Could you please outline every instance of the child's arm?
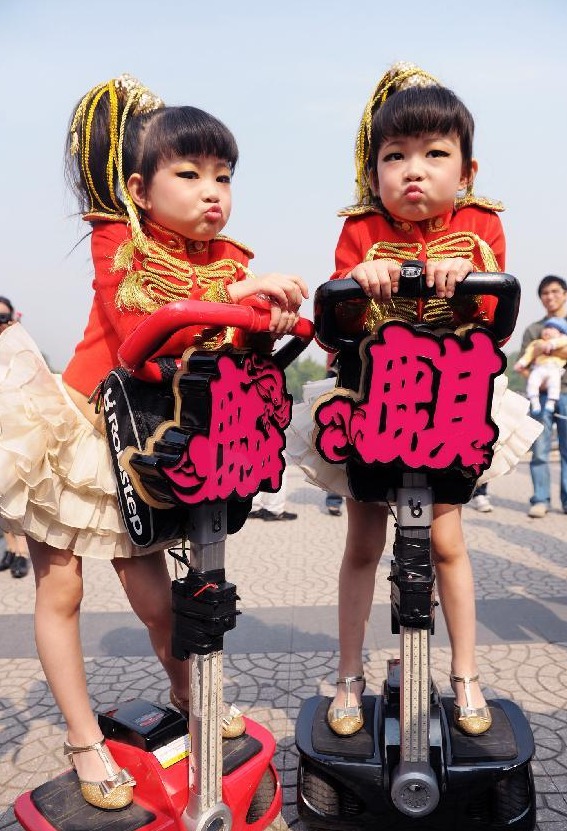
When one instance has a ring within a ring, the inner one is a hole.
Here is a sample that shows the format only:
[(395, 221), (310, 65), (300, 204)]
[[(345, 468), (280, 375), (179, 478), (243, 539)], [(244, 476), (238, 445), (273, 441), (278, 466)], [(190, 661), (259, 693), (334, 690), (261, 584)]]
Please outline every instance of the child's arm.
[(367, 296), (378, 302), (384, 303), (390, 300), (392, 295), (396, 293), (398, 289), (401, 265), (397, 262), (392, 260), (373, 260), (357, 264), (346, 276), (351, 277), (361, 286)]
[(514, 371), (520, 372), (528, 367), (533, 362), (534, 358), (534, 346), (535, 342), (531, 342), (525, 350), (518, 361), (514, 365)]
[(281, 335), (290, 331), (297, 322), (299, 308), (303, 300), (308, 298), (309, 294), (307, 286), (299, 276), (272, 273), (259, 277), (246, 279), (227, 286), (227, 292), (232, 302), (238, 303), (245, 298), (252, 295), (265, 295), (271, 302), (271, 312), (270, 333), (277, 335)]
[[(567, 360), (567, 335), (559, 335), (551, 340), (545, 340), (540, 338), (531, 342), (528, 348), (530, 350), (531, 360), (543, 355), (557, 358)], [(521, 362), (524, 356), (522, 356)]]
[(548, 340), (540, 340), (538, 344), (541, 344), (541, 350), (540, 354), (551, 355), (555, 357), (563, 357), (566, 352), (567, 342), (567, 335), (558, 335), (558, 336)]
[(431, 288), (435, 286), (437, 297), (450, 299), (455, 294), (455, 286), (463, 281), (474, 269), (474, 267), (470, 260), (460, 257), (455, 258), (448, 258), (441, 260), (427, 260), (426, 265), (426, 285)]
[[(94, 287), (98, 305), (104, 316), (104, 326), (112, 328), (121, 343), (141, 323), (147, 313), (137, 309), (117, 308), (116, 294), (125, 272), (113, 268), (113, 259), (119, 245), (131, 237), (124, 223), (100, 223), (94, 226), (91, 243), (93, 260), (95, 268)], [(303, 296), (308, 297), (308, 291), (304, 282), (298, 277), (286, 277), (280, 284), (279, 275), (269, 275), (264, 278), (242, 280), (238, 282), (226, 282), (222, 284), (222, 295), (233, 303), (251, 294), (264, 293), (283, 306), (272, 306), (272, 334), (280, 335), (290, 330), (297, 320), (296, 312)], [(198, 334), (203, 328), (195, 325), (172, 335), (157, 354), (181, 354), (191, 341), (191, 333)], [(193, 286), (189, 294), (189, 299), (210, 299), (210, 288)], [(230, 293), (236, 286), (243, 287), (238, 289), (234, 294)]]
[(400, 269), (400, 263), (389, 259), (362, 260), (371, 244), (368, 239), (362, 240), (360, 236), (362, 227), (360, 222), (347, 220), (344, 225), (336, 247), (335, 256), (336, 269), (330, 279), (354, 278), (368, 296), (379, 302), (387, 302), (397, 290), (399, 281)]
[[(462, 282), (469, 273), (476, 271), (504, 271), (506, 247), (504, 231), (499, 217), (496, 213), (469, 207), (458, 213), (459, 225), (462, 230), (473, 232), (482, 240), (483, 246), (475, 257), (475, 261), (480, 256), (480, 261), (471, 262), (468, 258), (457, 257), (438, 260), (428, 260), (426, 264), (426, 282), (429, 287), (436, 286), (436, 296), (450, 298), (454, 295), (456, 284)], [(485, 298), (486, 311), (492, 312), (496, 301), (492, 298)], [(496, 269), (493, 267), (496, 260)]]

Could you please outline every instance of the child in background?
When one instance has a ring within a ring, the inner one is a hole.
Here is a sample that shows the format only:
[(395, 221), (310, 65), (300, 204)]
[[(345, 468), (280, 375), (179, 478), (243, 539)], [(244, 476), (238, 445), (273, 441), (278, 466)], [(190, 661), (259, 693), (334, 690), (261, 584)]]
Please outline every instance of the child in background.
[[(341, 213), (347, 217), (336, 248), (336, 270), (331, 279), (354, 278), (369, 298), (358, 327), (372, 333), (385, 320), (423, 321), (437, 328), (456, 330), (463, 324), (491, 322), (496, 300), (486, 297), (449, 302), (457, 285), (473, 270), (497, 272), (504, 270), (505, 238), (498, 215), (501, 205), (473, 195), (473, 182), (478, 166), (472, 154), (474, 124), (472, 116), (457, 96), (426, 72), (410, 64), (397, 64), (382, 78), (365, 108), (356, 143), (357, 204)], [(343, 485), (339, 488), (340, 464), (327, 464), (310, 448), (296, 458), (312, 481), (347, 497), (348, 528), (345, 550), (339, 576), (339, 674), (336, 694), (328, 712), (328, 724), (337, 735), (351, 736), (363, 726), (361, 698), (365, 686), (362, 653), (366, 622), (371, 611), (376, 570), (386, 541), (388, 481), (378, 481), (376, 490), (385, 493), (376, 503), (353, 500), (343, 466)], [(476, 481), (447, 476), (434, 489), (432, 548), (438, 586), (452, 651), (450, 681), (455, 694), (454, 722), (467, 735), (483, 734), (491, 726), (491, 715), (480, 688), (475, 655), (475, 597), (473, 576), (461, 525), (461, 505), (470, 499)], [(401, 262), (415, 259), (426, 260), (426, 285), (436, 288), (436, 296), (425, 301), (396, 298)], [(339, 384), (348, 367), (343, 356), (339, 355)], [(526, 446), (536, 438), (532, 426)], [(535, 424), (524, 412), (522, 423)]]
[(547, 411), (553, 413), (559, 400), (561, 389), (561, 380), (567, 360), (554, 353), (567, 347), (567, 322), (561, 318), (554, 317), (547, 319), (540, 335), (539, 341), (544, 341), (542, 353), (536, 355), (534, 351), (535, 344), (539, 342), (533, 340), (513, 367), (517, 372), (527, 368), (530, 369), (526, 385), (526, 393), (530, 403), (530, 411), (532, 416), (537, 417), (541, 415), (540, 390), (544, 388), (547, 392), (547, 399), (544, 406)]
[[(104, 430), (91, 400), (92, 393), (116, 363), (121, 342), (152, 312), (170, 301), (187, 298), (230, 303), (261, 293), (272, 301), (270, 330), (274, 338), (285, 334), (296, 324), (298, 307), (309, 292), (300, 277), (275, 274), (255, 278), (247, 266), (252, 253), (244, 246), (220, 234), (231, 212), (231, 180), (238, 156), (236, 141), (226, 126), (204, 111), (191, 107), (165, 107), (162, 100), (128, 74), (91, 89), (74, 109), (68, 141), (68, 172), (85, 220), (91, 223), (95, 294), (85, 333), (62, 377), (52, 375), (36, 346), (19, 324), (7, 327), (1, 336), (0, 522), (3, 529), (27, 535), (36, 582), (35, 630), (38, 653), (51, 690), (67, 726), (64, 751), (77, 771), (84, 800), (101, 809), (118, 809), (131, 803), (134, 781), (126, 769), (119, 770), (106, 746), (89, 701), (79, 629), (79, 614), (83, 590), (82, 557), (111, 560), (133, 609), (148, 628), (152, 645), (169, 678), (171, 702), (181, 710), (189, 710), (187, 664), (171, 656), (171, 583), (163, 551), (136, 548), (130, 541), (120, 514)], [(204, 330), (196, 325), (176, 331), (155, 354), (179, 357), (192, 344), (213, 348), (231, 340), (231, 329)]]

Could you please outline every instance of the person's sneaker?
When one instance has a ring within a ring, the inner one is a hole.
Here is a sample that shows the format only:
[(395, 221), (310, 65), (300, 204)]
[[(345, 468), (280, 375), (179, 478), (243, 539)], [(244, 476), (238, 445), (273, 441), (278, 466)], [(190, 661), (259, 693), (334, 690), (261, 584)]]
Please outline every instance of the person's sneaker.
[(16, 556), (15, 553), (8, 550), (6, 550), (0, 562), (0, 571), (2, 571), (10, 569), (14, 560)]
[(546, 515), (547, 511), (547, 505), (544, 503), (533, 503), (528, 512), (528, 516), (532, 518), (542, 518)]
[(10, 570), (12, 577), (17, 578), (21, 578), (27, 575), (29, 567), (29, 563), (27, 558), (18, 554), (14, 559), (11, 565)]
[(343, 500), (341, 496), (337, 494), (329, 494), (326, 498), (325, 503), (327, 510), (330, 515), (339, 516), (341, 515), (341, 509)]
[(267, 513), (268, 513), (266, 509), (262, 508), (254, 510), (253, 510), (249, 512), (248, 516), (249, 520), (251, 518), (265, 519)]
[(493, 507), (488, 496), (483, 494), (475, 496), (471, 499), (470, 504), (472, 508), (480, 512), (491, 512), (493, 509)]
[(276, 514), (270, 511), (266, 510), (263, 519), (266, 521), (277, 521), (294, 520), (298, 517), (297, 513), (293, 513), (285, 511), (279, 514)]

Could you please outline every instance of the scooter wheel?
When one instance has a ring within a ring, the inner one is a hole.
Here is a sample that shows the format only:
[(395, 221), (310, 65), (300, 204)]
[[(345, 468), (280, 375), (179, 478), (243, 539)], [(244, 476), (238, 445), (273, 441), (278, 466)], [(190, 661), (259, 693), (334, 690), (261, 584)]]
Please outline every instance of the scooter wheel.
[(304, 801), (314, 812), (326, 816), (338, 816), (340, 811), (340, 800), (339, 793), (335, 786), (323, 775), (318, 770), (305, 766), (301, 766), (298, 772), (298, 786)]
[(529, 768), (525, 767), (497, 782), (493, 789), (492, 815), (495, 821), (504, 825), (516, 821), (526, 813), (532, 803), (531, 775)]
[(276, 792), (276, 782), (271, 771), (268, 768), (264, 773), (262, 778), (252, 798), (246, 818), (247, 825), (253, 825), (264, 816), (272, 805)]

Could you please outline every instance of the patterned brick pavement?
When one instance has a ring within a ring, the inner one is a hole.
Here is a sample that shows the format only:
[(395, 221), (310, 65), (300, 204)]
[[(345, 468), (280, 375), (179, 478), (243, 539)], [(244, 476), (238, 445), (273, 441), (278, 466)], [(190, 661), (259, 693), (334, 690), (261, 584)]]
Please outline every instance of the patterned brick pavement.
[[(227, 543), (227, 577), (238, 586), (243, 614), (225, 640), (225, 701), (233, 702), (272, 731), (277, 741), (276, 763), (285, 788), (282, 816), (271, 826), (272, 831), (303, 830), (295, 809), (296, 755), (294, 745), (294, 722), (302, 701), (316, 693), (332, 694), (337, 665), (336, 582), (346, 527), (346, 517), (329, 517), (324, 510), (321, 492), (304, 482), (298, 469), (290, 468), (288, 508), (299, 513), (297, 521), (274, 523), (252, 520)], [(534, 732), (537, 750), (534, 765), (538, 805), (538, 831), (567, 831), (567, 661), (567, 516), (556, 510), (537, 521), (525, 515), (531, 489), (527, 465), (522, 462), (517, 471), (489, 486), (495, 511), (482, 515), (467, 507), (462, 513), (476, 577), (478, 612), (479, 669), (487, 693), (512, 698), (524, 709)], [(0, 573), (1, 673), (0, 756), (0, 829), (19, 830), (12, 808), (16, 796), (66, 768), (62, 754), (63, 728), (35, 656), (32, 631), (33, 576), (16, 581), (5, 571)], [(144, 632), (130, 611), (111, 567), (95, 562), (86, 565), (86, 591), (82, 619), (90, 691), (97, 711), (133, 694), (166, 704), (168, 685), (152, 653)], [(397, 654), (396, 638), (389, 633), (389, 560), (386, 556), (379, 570), (366, 649), (366, 673), (370, 691), (380, 691), (386, 658)], [(432, 643), (432, 672), (442, 691), (448, 691), (449, 650), (441, 613)]]

